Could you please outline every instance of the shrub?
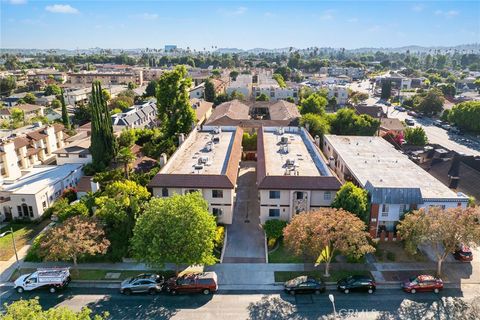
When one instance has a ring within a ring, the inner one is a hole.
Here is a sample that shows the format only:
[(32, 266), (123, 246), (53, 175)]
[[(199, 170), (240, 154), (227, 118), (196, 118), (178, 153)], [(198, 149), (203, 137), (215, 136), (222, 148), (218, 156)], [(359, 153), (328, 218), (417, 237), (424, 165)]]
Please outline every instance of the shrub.
[(216, 231), (214, 242), (216, 247), (222, 247), (223, 245), (225, 234), (225, 227), (223, 226), (217, 226)]
[(39, 254), (40, 244), (41, 244), (44, 233), (41, 233), (34, 239), (25, 257), (25, 261), (30, 262), (42, 262), (43, 260)]
[(268, 247), (269, 249), (273, 249), (274, 248), (276, 243), (278, 239), (276, 238), (269, 238), (268, 241)]
[(69, 188), (65, 189), (62, 195), (62, 198), (64, 198), (68, 200), (68, 203), (70, 203), (76, 200), (77, 200), (77, 191), (73, 188)]
[(57, 213), (58, 221), (62, 222), (71, 217), (79, 215), (87, 216), (89, 215), (89, 211), (86, 205), (82, 202), (76, 202), (64, 208), (64, 209)]
[(268, 239), (273, 239), (271, 238), (277, 239), (283, 236), (283, 229), (287, 226), (287, 222), (283, 220), (274, 219), (274, 220), (267, 220), (263, 226), (265, 232)]

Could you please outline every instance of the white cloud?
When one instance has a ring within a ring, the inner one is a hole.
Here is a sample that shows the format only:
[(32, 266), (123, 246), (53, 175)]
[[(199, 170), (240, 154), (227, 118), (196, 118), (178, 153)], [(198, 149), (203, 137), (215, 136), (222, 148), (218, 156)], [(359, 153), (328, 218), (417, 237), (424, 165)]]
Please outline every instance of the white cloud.
[(19, 5), (27, 3), (27, 0), (8, 0), (9, 3), (13, 5)]
[(325, 10), (320, 17), (320, 20), (333, 20), (334, 18), (334, 14), (333, 16), (334, 10), (330, 9), (329, 10)]
[(45, 7), (45, 10), (53, 13), (70, 14), (78, 14), (79, 12), (79, 10), (69, 5), (56, 4), (54, 5), (50, 5)]
[(242, 15), (246, 13), (248, 9), (249, 8), (241, 6), (239, 7), (228, 10), (226, 9), (220, 9), (219, 12), (224, 15), (227, 16), (237, 16)]
[(412, 11), (416, 12), (420, 12), (424, 10), (425, 6), (422, 4), (417, 4), (411, 7)]
[(135, 16), (135, 17), (140, 19), (147, 20), (155, 20), (159, 18), (159, 15), (155, 13), (143, 13), (141, 14)]
[(354, 23), (359, 21), (359, 19), (355, 17), (347, 19), (347, 22)]
[(459, 11), (455, 10), (444, 11), (440, 10), (437, 10), (433, 13), (436, 15), (443, 16), (447, 18), (451, 18), (459, 15), (460, 13)]

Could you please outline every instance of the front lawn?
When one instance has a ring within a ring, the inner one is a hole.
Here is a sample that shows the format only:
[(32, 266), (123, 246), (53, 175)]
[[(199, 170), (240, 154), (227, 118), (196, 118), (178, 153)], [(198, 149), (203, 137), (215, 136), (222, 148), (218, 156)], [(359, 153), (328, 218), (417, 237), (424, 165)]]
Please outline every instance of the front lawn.
[(271, 263), (304, 263), (303, 259), (294, 255), (286, 249), (284, 245), (282, 240), (279, 240), (279, 242), (278, 247), (271, 252), (269, 252), (268, 258), (268, 262)]
[[(167, 279), (175, 275), (175, 272), (170, 270), (162, 271), (150, 271), (152, 270), (145, 271), (123, 270), (109, 270), (87, 269), (70, 269), (72, 280), (79, 280), (96, 281), (111, 280), (120, 281), (130, 277), (132, 277), (142, 273), (156, 273), (163, 276)], [(21, 269), (17, 269), (13, 274), (10, 281), (14, 281), (21, 275), (34, 272), (36, 269), (23, 268)], [(106, 273), (120, 273), (120, 277), (117, 279), (106, 279)]]
[(376, 249), (375, 257), (378, 262), (424, 262), (428, 261), (426, 257), (420, 252), (414, 255), (412, 255), (405, 251), (404, 247), (402, 242), (396, 241), (398, 242), (379, 242)]
[(330, 270), (330, 277), (325, 279), (324, 275), (324, 271), (322, 268), (321, 270), (307, 271), (275, 271), (274, 274), (275, 282), (284, 282), (299, 276), (303, 276), (304, 275), (313, 277), (317, 279), (322, 279), (327, 282), (336, 282), (348, 276), (353, 275), (366, 275), (371, 276), (370, 271), (352, 270)]
[[(38, 235), (38, 233), (46, 227), (51, 221), (47, 219), (39, 222), (13, 222), (8, 225), (0, 230), (0, 234), (1, 233), (8, 231), (13, 228), (16, 247), (18, 251), (30, 241)], [(8, 234), (1, 238), (0, 239), (0, 261), (6, 261), (11, 258), (14, 254), (14, 252), (11, 234)]]

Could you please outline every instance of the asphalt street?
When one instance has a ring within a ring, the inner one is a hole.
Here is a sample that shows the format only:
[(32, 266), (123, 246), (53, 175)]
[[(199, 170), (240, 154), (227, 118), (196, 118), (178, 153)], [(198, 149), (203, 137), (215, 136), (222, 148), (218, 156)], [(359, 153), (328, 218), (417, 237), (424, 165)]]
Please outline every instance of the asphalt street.
[(3, 295), (2, 303), (10, 303), (17, 300), (38, 297), (42, 307), (67, 306), (75, 311), (87, 306), (97, 313), (108, 311), (111, 319), (273, 319), (327, 319), (333, 315), (333, 307), (328, 297), (329, 293), (334, 295), (337, 315), (341, 318), (362, 319), (386, 319), (390, 316), (402, 315), (401, 319), (422, 319), (422, 315), (430, 313), (456, 315), (461, 314), (461, 300), (470, 301), (478, 292), (478, 288), (466, 294), (458, 289), (446, 289), (439, 294), (427, 293), (407, 294), (398, 289), (380, 289), (373, 294), (351, 293), (347, 295), (332, 290), (320, 295), (301, 295), (291, 296), (284, 293), (260, 292), (225, 292), (207, 296), (201, 295), (187, 295), (171, 296), (164, 294), (153, 296), (140, 294), (129, 296), (122, 295), (113, 289), (68, 288), (56, 294), (41, 291), (18, 294), (10, 287), (2, 287), (0, 291)]

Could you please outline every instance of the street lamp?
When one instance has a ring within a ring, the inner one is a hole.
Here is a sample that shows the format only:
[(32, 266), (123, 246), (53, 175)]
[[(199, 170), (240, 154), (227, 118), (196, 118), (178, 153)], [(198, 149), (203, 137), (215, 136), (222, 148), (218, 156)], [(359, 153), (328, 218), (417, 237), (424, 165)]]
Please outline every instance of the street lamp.
[(10, 233), (12, 237), (12, 241), (15, 254), (17, 265), (19, 264), (18, 254), (17, 253), (16, 244), (15, 242), (13, 228), (9, 228), (11, 229), (5, 232), (0, 234), (0, 238), (1, 238)]
[(336, 309), (335, 307), (334, 298), (333, 294), (329, 294), (329, 297), (328, 295), (330, 302), (331, 300), (333, 307), (335, 320), (337, 317)]

